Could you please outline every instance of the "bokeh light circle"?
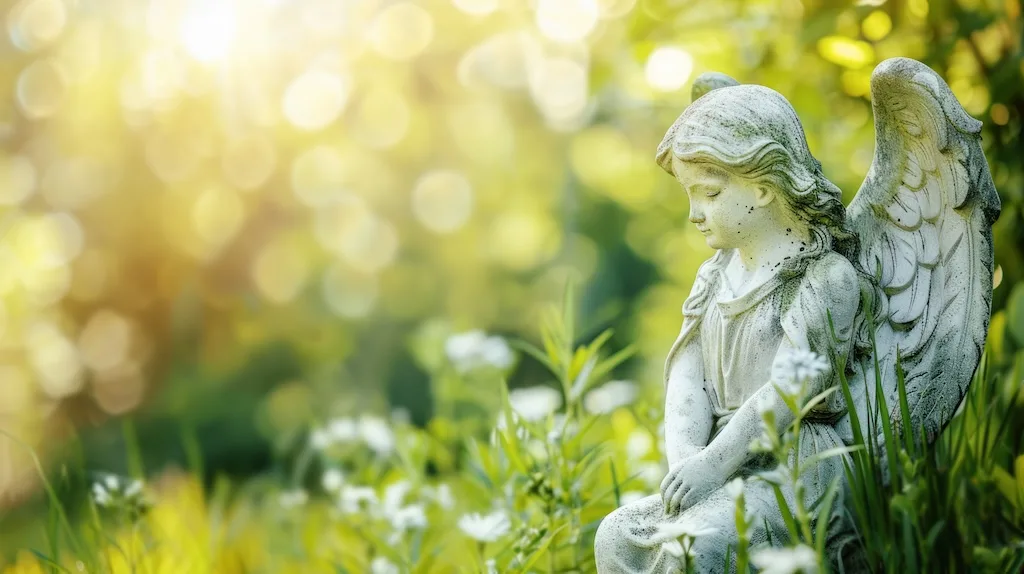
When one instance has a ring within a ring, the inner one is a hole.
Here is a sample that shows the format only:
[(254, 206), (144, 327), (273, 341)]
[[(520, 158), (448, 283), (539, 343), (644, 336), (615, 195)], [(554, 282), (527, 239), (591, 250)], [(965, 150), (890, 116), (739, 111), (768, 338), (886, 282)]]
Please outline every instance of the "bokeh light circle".
[(132, 341), (133, 328), (131, 322), (119, 313), (109, 309), (100, 309), (91, 316), (80, 332), (78, 345), (81, 358), (84, 365), (95, 371), (106, 371), (119, 366), (128, 359)]
[(7, 29), (13, 45), (24, 51), (32, 51), (42, 48), (57, 39), (65, 29), (67, 22), (67, 11), (64, 4), (61, 0), (23, 0), (10, 9), (7, 18)]
[(448, 170), (439, 170), (425, 173), (417, 180), (412, 193), (412, 209), (416, 218), (423, 226), (436, 233), (443, 234), (450, 233), (462, 227), (471, 216), (473, 204), (473, 190), (467, 178), (459, 172)]
[(0, 156), (0, 205), (18, 205), (30, 197), (36, 188), (36, 172), (31, 160), (18, 154), (13, 156)]
[(83, 367), (79, 357), (77, 348), (57, 326), (48, 322), (40, 322), (30, 326), (27, 330), (25, 342), (30, 364), (42, 389), (50, 398), (57, 399), (68, 397), (78, 392), (84, 384)]
[(53, 115), (60, 107), (63, 101), (65, 90), (65, 79), (63, 73), (53, 60), (39, 60), (26, 67), (18, 77), (16, 90), (18, 106), (28, 119), (41, 119)]
[(291, 171), (291, 182), (293, 191), (300, 201), (309, 206), (317, 206), (332, 203), (344, 195), (343, 185), (345, 181), (344, 162), (340, 152), (336, 148), (325, 146), (318, 146), (306, 150), (293, 161)]
[(402, 140), (408, 131), (411, 114), (405, 99), (396, 91), (378, 88), (369, 90), (360, 102), (352, 128), (354, 135), (371, 148), (378, 149), (389, 148)]
[(566, 121), (579, 116), (586, 108), (588, 101), (588, 72), (584, 65), (574, 60), (566, 58), (551, 58), (539, 63), (534, 69), (530, 79), (531, 94), (537, 106), (546, 118), (557, 121)]
[(262, 248), (253, 261), (250, 272), (252, 280), (261, 296), (268, 301), (275, 304), (285, 304), (295, 299), (307, 283), (310, 271), (310, 264), (305, 254), (285, 240), (277, 240), (271, 242)]
[(324, 70), (310, 70), (295, 78), (285, 91), (282, 101), (282, 110), (289, 122), (301, 129), (312, 131), (322, 129), (336, 120), (341, 113), (347, 101), (350, 87), (340, 76)]
[(537, 26), (543, 35), (552, 40), (568, 43), (580, 41), (587, 37), (595, 28), (600, 16), (600, 10), (597, 0), (538, 0), (535, 14)]
[(322, 279), (322, 291), (324, 299), (331, 311), (340, 317), (354, 319), (366, 317), (373, 311), (377, 302), (379, 288), (376, 276), (371, 274), (359, 273), (337, 264), (328, 269)]
[(245, 190), (252, 190), (260, 187), (270, 178), (277, 166), (277, 153), (271, 140), (262, 134), (254, 134), (248, 136), (234, 139), (228, 142), (222, 156), (222, 169), (225, 179), (238, 189)]
[(386, 7), (377, 15), (370, 29), (370, 40), (373, 47), (378, 53), (387, 58), (402, 61), (414, 58), (427, 48), (434, 36), (434, 24), (431, 15), (421, 7), (409, 2), (400, 2)]
[(457, 8), (465, 13), (476, 16), (483, 16), (494, 12), (498, 7), (498, 0), (452, 0), (452, 4)]
[(688, 82), (693, 70), (693, 58), (689, 53), (680, 48), (667, 46), (655, 49), (648, 57), (645, 67), (645, 77), (649, 85), (659, 91), (670, 92), (680, 89)]

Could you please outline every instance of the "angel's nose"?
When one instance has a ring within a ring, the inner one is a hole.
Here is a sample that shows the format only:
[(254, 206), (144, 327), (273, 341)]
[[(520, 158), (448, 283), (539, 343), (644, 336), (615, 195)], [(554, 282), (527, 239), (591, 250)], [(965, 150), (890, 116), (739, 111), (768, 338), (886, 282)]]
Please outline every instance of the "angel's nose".
[(705, 218), (703, 211), (695, 207), (691, 204), (689, 215), (689, 221), (695, 224), (703, 222)]

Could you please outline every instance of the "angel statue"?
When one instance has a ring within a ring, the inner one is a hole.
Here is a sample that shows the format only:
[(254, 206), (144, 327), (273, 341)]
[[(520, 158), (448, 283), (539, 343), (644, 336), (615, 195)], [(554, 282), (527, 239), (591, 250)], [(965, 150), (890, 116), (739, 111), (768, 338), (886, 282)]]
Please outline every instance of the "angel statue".
[[(867, 429), (868, 405), (876, 405), (874, 360), (880, 365), (881, 388), (897, 430), (932, 441), (955, 412), (979, 363), (990, 317), (993, 262), (991, 228), (1001, 208), (980, 144), (981, 123), (967, 114), (939, 75), (920, 62), (897, 57), (880, 63), (870, 79), (877, 147), (867, 177), (848, 208), (809, 150), (801, 124), (791, 104), (777, 92), (759, 85), (741, 85), (721, 74), (704, 75), (694, 87), (695, 99), (670, 128), (657, 151), (657, 163), (680, 182), (689, 199), (689, 218), (717, 254), (702, 264), (682, 311), (682, 330), (668, 354), (665, 369), (665, 444), (669, 470), (659, 493), (621, 507), (602, 520), (595, 539), (596, 567), (601, 574), (673, 572), (679, 564), (655, 535), (660, 526), (687, 520), (709, 527), (690, 546), (697, 572), (723, 572), (728, 550), (737, 546), (734, 501), (725, 485), (736, 477), (749, 477), (776, 466), (769, 455), (752, 453), (748, 447), (762, 432), (761, 411), (772, 409), (780, 432), (796, 419), (771, 383), (772, 367), (782, 357), (813, 352), (829, 365), (808, 381), (808, 397), (840, 384), (836, 366), (844, 368), (854, 405), (836, 391), (815, 406), (800, 428), (798, 460), (853, 443), (851, 406)], [(788, 536), (778, 498), (765, 480), (742, 481), (746, 510), (755, 516), (750, 544), (786, 542)], [(842, 455), (819, 459), (801, 472), (805, 508), (810, 508), (836, 478), (847, 488)], [(838, 564), (851, 548), (849, 514), (837, 511), (823, 524), (829, 557)], [(896, 356), (903, 372), (911, 420), (899, 420)], [(794, 489), (783, 488), (785, 504), (794, 509)]]

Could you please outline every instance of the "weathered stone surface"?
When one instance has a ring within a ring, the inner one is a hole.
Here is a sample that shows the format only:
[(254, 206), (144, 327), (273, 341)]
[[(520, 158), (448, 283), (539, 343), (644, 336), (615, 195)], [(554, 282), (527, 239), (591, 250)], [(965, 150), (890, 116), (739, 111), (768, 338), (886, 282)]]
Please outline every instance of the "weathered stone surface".
[[(956, 411), (980, 359), (990, 316), (993, 260), (990, 229), (1001, 208), (980, 145), (980, 122), (968, 116), (943, 80), (927, 66), (900, 57), (880, 63), (871, 77), (877, 148), (869, 173), (848, 209), (808, 149), (801, 124), (789, 101), (773, 90), (758, 85), (740, 85), (722, 74), (706, 75), (694, 82), (694, 100), (669, 130), (657, 153), (657, 163), (680, 181), (691, 202), (690, 220), (718, 252), (702, 266), (682, 310), (682, 330), (666, 359), (666, 451), (670, 470), (662, 492), (616, 510), (601, 523), (595, 545), (599, 573), (674, 572), (677, 561), (656, 535), (659, 526), (673, 522), (714, 528), (716, 532), (697, 537), (693, 550), (699, 572), (721, 572), (728, 547), (737, 544), (733, 501), (724, 485), (735, 477), (747, 477), (775, 466), (766, 456), (749, 453), (748, 446), (761, 432), (761, 409), (773, 409), (780, 428), (795, 420), (769, 381), (776, 358), (794, 350), (809, 350), (829, 358), (832, 368), (811, 379), (811, 396), (840, 383), (835, 369), (844, 364), (855, 402), (849, 406), (838, 392), (816, 407), (801, 429), (800, 460), (827, 449), (852, 443), (851, 408), (866, 422), (869, 401), (876, 401), (872, 361), (881, 363), (881, 387), (898, 428), (933, 440)], [(772, 489), (754, 478), (742, 483), (747, 510), (757, 515), (750, 543), (786, 540), (782, 516)], [(836, 476), (845, 481), (840, 458), (826, 459), (802, 474), (805, 504), (813, 502)], [(837, 513), (826, 525), (829, 551), (837, 562), (848, 554), (851, 528)], [(895, 367), (897, 350), (904, 373), (911, 420), (900, 419)], [(786, 503), (793, 508), (795, 492), (785, 489)]]

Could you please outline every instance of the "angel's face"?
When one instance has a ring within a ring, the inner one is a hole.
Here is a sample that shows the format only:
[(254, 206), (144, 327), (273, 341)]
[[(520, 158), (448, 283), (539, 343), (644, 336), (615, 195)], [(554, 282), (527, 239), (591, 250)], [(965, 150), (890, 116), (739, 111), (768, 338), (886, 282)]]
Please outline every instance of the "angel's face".
[(761, 208), (770, 203), (772, 194), (754, 183), (711, 164), (686, 162), (673, 158), (674, 173), (686, 192), (689, 199), (690, 208), (689, 219), (705, 237), (708, 246), (715, 249), (746, 249), (761, 236), (765, 226), (771, 224)]

